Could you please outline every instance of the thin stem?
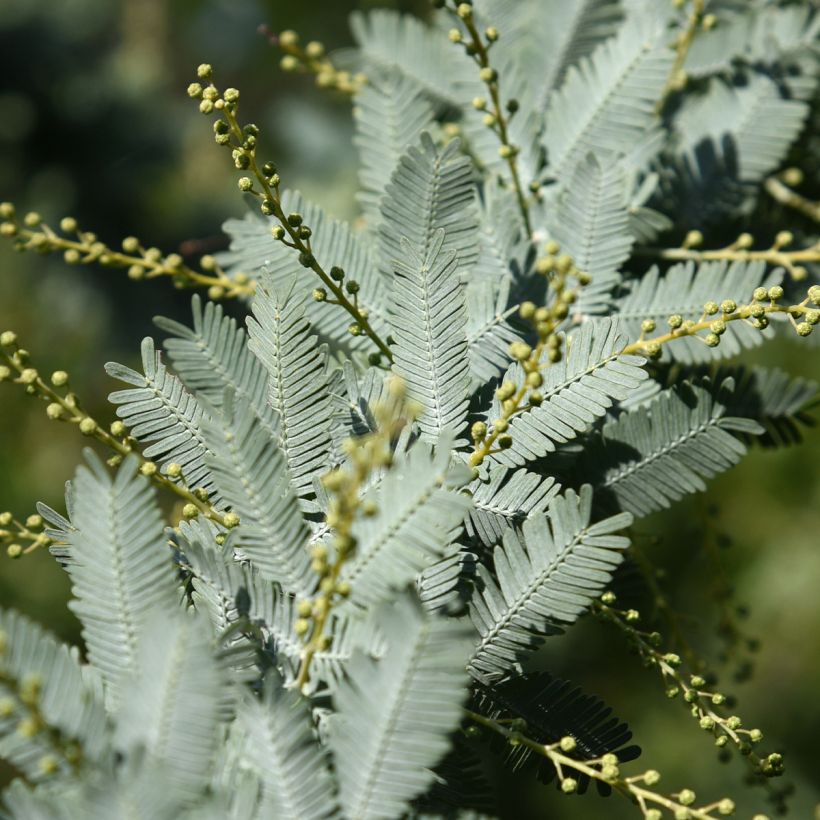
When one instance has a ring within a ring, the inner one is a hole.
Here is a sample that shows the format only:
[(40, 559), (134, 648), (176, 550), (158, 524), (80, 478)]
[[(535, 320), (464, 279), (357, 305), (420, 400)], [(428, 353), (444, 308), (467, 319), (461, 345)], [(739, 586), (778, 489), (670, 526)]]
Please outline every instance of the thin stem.
[(61, 411), (58, 419), (79, 425), (82, 433), (95, 439), (117, 454), (120, 458), (133, 454), (137, 458), (141, 472), (149, 477), (154, 484), (176, 495), (188, 503), (195, 505), (207, 518), (223, 526), (227, 526), (224, 515), (202, 499), (186, 486), (176, 483), (158, 471), (156, 465), (133, 448), (134, 440), (129, 437), (121, 439), (106, 430), (81, 408), (78, 398), (72, 393), (62, 396), (41, 378), (35, 369), (26, 366), (18, 353), (10, 353), (2, 348), (0, 355), (12, 370), (18, 374), (16, 381), (26, 386), (28, 392), (51, 405), (57, 405)]
[[(313, 270), (338, 303), (354, 320), (363, 333), (371, 339), (388, 362), (393, 362), (393, 355), (390, 349), (371, 325), (366, 309), (360, 308), (348, 299), (341, 285), (337, 283), (321, 265), (311, 251), (310, 244), (300, 237), (298, 228), (291, 225), (281, 206), (278, 181), (273, 184), (259, 167), (254, 147), (248, 150), (243, 148), (243, 156), (247, 157), (248, 163), (247, 167), (261, 187), (262, 192), (255, 192), (266, 204), (289, 237), (292, 247), (299, 252), (307, 267)], [(237, 119), (235, 111), (235, 104), (225, 104), (222, 112), (229, 126), (231, 134), (238, 143), (234, 148), (241, 148), (245, 141), (245, 137)]]
[(617, 791), (638, 803), (645, 817), (649, 812), (647, 804), (652, 804), (697, 820), (715, 820), (719, 816), (713, 813), (722, 805), (728, 808), (726, 799), (698, 808), (692, 806), (688, 800), (684, 803), (672, 796), (667, 797), (638, 784), (645, 782), (648, 772), (640, 775), (626, 778), (608, 772), (600, 759), (585, 761), (578, 760), (561, 751), (561, 743), (545, 744), (534, 740), (498, 721), (470, 710), (465, 710), (466, 716), (474, 722), (502, 736), (513, 745), (520, 745), (549, 760), (555, 766), (562, 783), (567, 781), (565, 770), (584, 775), (592, 779), (609, 785)]
[(764, 183), (764, 188), (770, 196), (778, 202), (803, 214), (813, 221), (820, 222), (820, 202), (811, 200), (795, 192), (776, 176), (769, 176)]
[(692, 0), (692, 6), (685, 28), (678, 36), (675, 44), (676, 56), (666, 82), (660, 98), (657, 103), (655, 111), (658, 116), (662, 114), (668, 99), (673, 92), (680, 90), (685, 86), (686, 78), (683, 67), (705, 11), (705, 0)]
[(670, 261), (692, 261), (698, 263), (713, 261), (747, 262), (762, 261), (768, 264), (784, 267), (797, 282), (806, 278), (806, 271), (803, 265), (820, 262), (820, 241), (805, 249), (793, 251), (785, 251), (775, 243), (771, 248), (760, 250), (751, 250), (741, 247), (734, 243), (724, 248), (712, 250), (698, 250), (691, 248), (672, 248), (668, 249), (650, 248), (643, 250), (642, 254)]
[(532, 233), (528, 201), (521, 182), (517, 159), (520, 148), (511, 142), (509, 132), (509, 121), (501, 102), (499, 77), (490, 64), (489, 50), (477, 28), (472, 14), (462, 15), (458, 14), (470, 36), (470, 43), (473, 59), (483, 72), (491, 72), (490, 78), (484, 80), (490, 96), (493, 120), (492, 130), (496, 132), (501, 144), (501, 152), (509, 170), (518, 205), (529, 238)]
[[(203, 273), (187, 266), (177, 254), (164, 256), (156, 249), (145, 249), (133, 238), (124, 241), (137, 252), (117, 251), (98, 241), (95, 234), (74, 229), (77, 239), (62, 237), (46, 224), (40, 223), (32, 227), (21, 225), (13, 218), (4, 222), (0, 234), (15, 241), (18, 248), (43, 252), (62, 252), (68, 264), (90, 264), (96, 262), (104, 267), (128, 269), (129, 277), (137, 280), (158, 278), (164, 276), (173, 278), (175, 282), (185, 285), (208, 288), (211, 298), (250, 297), (255, 292), (256, 282), (246, 275), (241, 274), (233, 278), (229, 276), (214, 262), (212, 257), (204, 257), (212, 268), (213, 273)], [(63, 220), (70, 223), (74, 220)]]

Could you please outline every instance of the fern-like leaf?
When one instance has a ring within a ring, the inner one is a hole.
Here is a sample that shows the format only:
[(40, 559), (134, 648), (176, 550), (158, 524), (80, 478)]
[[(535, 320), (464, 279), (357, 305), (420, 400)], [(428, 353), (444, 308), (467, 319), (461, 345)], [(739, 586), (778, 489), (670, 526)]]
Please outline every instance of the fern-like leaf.
[(424, 131), (431, 130), (435, 113), (417, 83), (398, 73), (391, 72), (364, 85), (355, 98), (354, 114), (357, 132), (354, 141), (359, 150), (361, 166), (359, 175), (361, 191), (358, 198), (366, 215), (372, 220), (377, 220), (380, 214), (379, 203), (391, 178), (408, 146), (416, 144)]
[(444, 230), (438, 230), (424, 256), (419, 255), (412, 244), (403, 241), (403, 261), (397, 263), (391, 317), (395, 330), (394, 360), (393, 371), (405, 380), (410, 397), (419, 402), (423, 408), (418, 420), (424, 438), (435, 442), (446, 428), (458, 434), (464, 426), (469, 394), (469, 363), (466, 332), (466, 315), (463, 286), (456, 272), (457, 261), (454, 250), (443, 250), (446, 241)]
[(706, 489), (705, 481), (737, 463), (746, 452), (746, 446), (731, 433), (758, 434), (764, 430), (754, 420), (727, 415), (727, 404), (731, 402), (732, 380), (727, 380), (717, 390), (695, 384), (684, 383), (661, 393), (647, 405), (621, 415), (619, 419), (604, 426), (600, 441), (585, 449), (583, 475), (585, 480), (594, 480), (599, 500), (639, 516), (664, 508), (685, 495)]
[(575, 166), (590, 152), (627, 154), (644, 140), (655, 124), (655, 106), (665, 85), (673, 60), (673, 51), (667, 46), (665, 32), (643, 22), (637, 16), (629, 18), (615, 37), (601, 44), (591, 55), (569, 70), (562, 86), (551, 98), (546, 117), (544, 144), (547, 151), (548, 175), (567, 183)]
[(778, 368), (755, 367), (750, 369), (736, 368), (729, 371), (736, 384), (735, 390), (727, 398), (727, 414), (753, 420), (762, 426), (763, 434), (748, 438), (767, 447), (799, 443), (802, 439), (802, 428), (816, 425), (815, 413), (818, 407), (818, 383), (793, 376)]
[(178, 463), (182, 468), (184, 481), (191, 488), (213, 489), (213, 484), (205, 463), (207, 451), (200, 429), (201, 421), (207, 414), (203, 407), (177, 377), (167, 371), (150, 337), (145, 337), (141, 346), (143, 374), (112, 361), (104, 365), (108, 375), (135, 386), (131, 389), (115, 391), (109, 395), (109, 401), (118, 406), (117, 414), (129, 428), (130, 435), (143, 442), (155, 442), (142, 451), (146, 458), (161, 461), (164, 471), (169, 463)]
[(371, 820), (404, 816), (411, 800), (430, 786), (434, 776), (430, 770), (446, 753), (450, 746), (448, 735), (460, 724), (462, 703), (466, 693), (464, 663), (469, 650), (468, 632), (461, 621), (426, 614), (410, 594), (405, 594), (378, 612), (378, 620), (388, 642), (388, 653), (378, 662), (359, 654), (348, 666), (349, 678), (341, 684), (334, 697), (336, 714), (331, 720), (329, 742), (333, 752), (340, 786), (340, 800), (346, 817)]
[(314, 735), (308, 702), (296, 691), (285, 689), (282, 679), (271, 672), (264, 680), (261, 698), (247, 692), (238, 706), (237, 727), (242, 736), (239, 766), (249, 769), (257, 775), (262, 785), (262, 798), (265, 802), (266, 816), (284, 820), (318, 820), (338, 815), (333, 779), (328, 766), (327, 754)]
[(151, 762), (161, 766), (175, 790), (191, 799), (202, 796), (210, 778), (219, 740), (220, 707), (224, 699), (228, 679), (227, 671), (216, 658), (209, 630), (204, 619), (180, 612), (166, 612), (157, 614), (145, 625), (135, 674), (126, 683), (123, 689), (115, 737), (115, 746), (128, 755), (143, 747)]
[(412, 447), (406, 458), (398, 458), (379, 484), (369, 491), (365, 498), (375, 503), (378, 512), (373, 516), (359, 519), (354, 528), (357, 545), (356, 554), (343, 568), (343, 578), (351, 584), (351, 599), (365, 607), (391, 597), (396, 589), (401, 589), (411, 583), (425, 566), (445, 556), (447, 548), (455, 540), (470, 502), (468, 497), (455, 489), (465, 484), (469, 472), (463, 467), (450, 464), (450, 441), (443, 440), (433, 453), (428, 445), (420, 442)]
[(468, 534), (486, 546), (493, 546), (500, 542), (506, 529), (520, 527), (527, 518), (543, 512), (561, 488), (554, 478), (542, 476), (523, 469), (512, 470), (500, 465), (494, 465), (489, 468), (489, 481), (477, 481), (472, 488), (472, 506), (466, 519), (466, 529)]
[(326, 373), (326, 351), (318, 346), (305, 313), (305, 295), (296, 291), (294, 282), (284, 289), (275, 288), (269, 280), (261, 284), (253, 305), (254, 318), (249, 318), (250, 347), (269, 374), (268, 402), (278, 415), (279, 429), (279, 444), (285, 457), (293, 487), (302, 499), (313, 494), (313, 477), (331, 467), (328, 461), (331, 450), (330, 422), (332, 410)]
[[(554, 450), (557, 444), (571, 440), (605, 414), (614, 401), (624, 400), (646, 377), (643, 358), (621, 354), (625, 342), (615, 321), (607, 319), (586, 323), (568, 336), (567, 343), (568, 353), (563, 361), (549, 365), (545, 355), (542, 360), (544, 369), (543, 404), (512, 418), (509, 425), (512, 447), (492, 457), (507, 466), (518, 466), (541, 457)], [(509, 370), (506, 378), (520, 384), (524, 377), (518, 364)]]
[(416, 586), (422, 606), (429, 612), (441, 612), (451, 615), (460, 614), (464, 609), (472, 591), (472, 581), (475, 575), (476, 555), (459, 547), (454, 553), (425, 568), (417, 578)]
[(266, 425), (259, 423), (257, 414), (247, 402), (235, 398), (229, 391), (224, 398), (222, 423), (205, 422), (203, 431), (211, 453), (208, 457), (208, 465), (222, 498), (241, 519), (234, 544), (265, 579), (280, 583), (286, 591), (306, 595), (315, 587), (315, 575), (310, 568), (310, 559), (307, 551), (308, 529), (302, 517), (290, 478), (284, 454), (270, 428), (276, 429), (275, 419)]
[(405, 258), (403, 243), (407, 241), (418, 256), (424, 259), (431, 257), (440, 230), (444, 230), (445, 236), (441, 248), (443, 253), (456, 252), (458, 270), (471, 270), (478, 256), (478, 220), (476, 212), (472, 162), (459, 151), (459, 143), (453, 140), (439, 152), (429, 134), (424, 132), (419, 146), (411, 146), (401, 159), (381, 203), (382, 222), (379, 229), (381, 268), (386, 275), (392, 275), (395, 261)]
[(800, 133), (810, 107), (800, 100), (786, 99), (775, 81), (764, 74), (751, 73), (742, 84), (733, 85), (720, 78), (713, 79), (702, 94), (687, 95), (685, 104), (675, 119), (675, 126), (683, 147), (693, 147), (707, 139), (718, 142), (730, 135), (736, 157), (738, 180), (743, 183), (756, 183), (780, 166), (790, 145)]
[(467, 313), (466, 331), (471, 379), (474, 387), (485, 384), (499, 376), (509, 364), (509, 345), (519, 337), (507, 320), (517, 312), (517, 306), (507, 307), (509, 299), (509, 281), (505, 279), (497, 283), (486, 277), (478, 277), (468, 280), (465, 290)]
[(480, 89), (473, 66), (453, 49), (439, 31), (426, 25), (419, 19), (382, 9), (365, 14), (354, 12), (350, 19), (350, 28), (359, 47), (359, 64), (366, 73), (380, 75), (397, 70), (418, 85), (439, 108), (447, 106), (460, 107), (465, 99), (471, 99), (469, 88)]
[(553, 236), (560, 243), (562, 250), (572, 256), (576, 266), (591, 276), (592, 283), (581, 290), (578, 300), (572, 308), (573, 315), (609, 312), (607, 295), (611, 293), (621, 280), (620, 272), (622, 264), (629, 258), (634, 240), (630, 233), (628, 181), (622, 164), (611, 160), (605, 163), (590, 153), (580, 161), (573, 174), (570, 184), (557, 202), (552, 229)]
[(154, 611), (174, 608), (179, 597), (161, 514), (153, 489), (147, 479), (137, 473), (137, 460), (131, 456), (122, 463), (114, 479), (92, 451), (86, 451), (88, 466), (79, 467), (72, 485), (71, 525), (75, 530), (68, 567), (74, 599), (69, 605), (80, 620), (89, 660), (102, 676), (105, 686), (107, 707), (115, 711), (119, 703), (123, 684), (135, 671), (143, 624)]
[(575, 0), (571, 4), (561, 0), (518, 0), (512, 4), (505, 0), (484, 0), (476, 5), (486, 25), (495, 25), (504, 35), (494, 47), (493, 60), (502, 64), (507, 63), (527, 66), (529, 76), (538, 78), (535, 84), (535, 107), (540, 112), (544, 111), (549, 94), (562, 83), (569, 68), (591, 54), (598, 45), (613, 35), (622, 17), (622, 11), (616, 0)]
[(504, 676), (517, 666), (519, 660), (540, 645), (544, 637), (560, 630), (560, 625), (573, 623), (608, 583), (629, 542), (628, 538), (614, 534), (631, 524), (631, 515), (623, 513), (592, 524), (592, 489), (586, 484), (577, 495), (572, 489), (552, 501), (548, 515), (536, 516), (524, 521), (521, 536), (512, 530), (505, 532), (503, 546), (496, 547), (494, 554), (495, 579), (485, 567), (479, 567), (479, 577), (484, 583), (483, 589), (475, 593), (470, 609), (479, 637), (468, 668), (479, 680), (491, 680)]
[(247, 338), (243, 329), (237, 327), (236, 320), (225, 315), (221, 306), (208, 300), (203, 308), (201, 298), (196, 294), (192, 299), (193, 329), (166, 317), (155, 317), (154, 322), (160, 328), (173, 336), (163, 342), (176, 372), (186, 385), (197, 397), (206, 400), (216, 411), (221, 408), (226, 389), (230, 389), (235, 395), (245, 398), (255, 407), (264, 408), (267, 392), (267, 373), (247, 347)]

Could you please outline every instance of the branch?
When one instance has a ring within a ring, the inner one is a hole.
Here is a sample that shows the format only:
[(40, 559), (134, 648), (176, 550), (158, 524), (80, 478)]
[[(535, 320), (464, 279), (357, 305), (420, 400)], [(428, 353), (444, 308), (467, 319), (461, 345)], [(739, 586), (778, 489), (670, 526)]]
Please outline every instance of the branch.
[(765, 180), (764, 187), (768, 194), (778, 202), (799, 212), (816, 222), (820, 222), (820, 202), (810, 200), (789, 188), (787, 183), (799, 185), (802, 180), (802, 172), (793, 168), (778, 176), (771, 176)]
[(762, 261), (771, 265), (784, 267), (789, 273), (794, 281), (804, 281), (807, 276), (807, 269), (802, 265), (820, 262), (820, 241), (804, 249), (792, 251), (784, 251), (794, 240), (793, 234), (789, 231), (780, 231), (769, 249), (750, 250), (755, 238), (749, 233), (740, 234), (736, 240), (726, 247), (713, 250), (695, 250), (704, 240), (699, 230), (689, 231), (682, 245), (678, 248), (664, 249), (650, 248), (639, 251), (643, 255), (651, 256), (670, 261), (693, 261), (699, 263), (710, 261), (739, 261), (743, 262)]
[[(211, 83), (204, 88), (197, 82), (188, 86), (188, 96), (200, 100), (200, 111), (207, 115), (217, 111), (223, 115), (214, 123), (215, 139), (218, 144), (231, 149), (235, 168), (250, 171), (254, 179), (246, 176), (239, 179), (239, 189), (260, 199), (260, 209), (265, 216), (273, 216), (278, 222), (271, 232), (274, 239), (298, 252), (299, 263), (304, 267), (313, 270), (335, 299), (329, 301), (325, 288), (314, 289), (314, 299), (340, 305), (355, 320), (349, 328), (351, 335), (367, 335), (389, 363), (393, 360), (392, 352), (370, 324), (368, 309), (360, 307), (358, 298), (359, 286), (354, 280), (346, 279), (346, 274), (340, 267), (332, 267), (328, 273), (315, 257), (311, 248), (312, 229), (303, 223), (303, 215), (296, 213), (284, 214), (280, 196), (280, 177), (273, 163), (266, 163), (260, 168), (256, 157), (259, 128), (252, 124), (240, 126), (236, 115), (240, 95), (236, 88), (228, 88), (221, 92)], [(210, 80), (213, 72), (210, 65), (204, 64), (198, 67), (199, 79)]]
[[(739, 306), (732, 300), (725, 300), (719, 305), (715, 302), (706, 303), (699, 321), (687, 320), (676, 314), (669, 317), (668, 322), (672, 329), (667, 333), (648, 339), (644, 337), (657, 328), (653, 320), (645, 320), (640, 338), (624, 348), (623, 353), (643, 355), (655, 360), (660, 357), (663, 345), (681, 338), (689, 337), (698, 339), (710, 347), (717, 347), (730, 322), (743, 321), (762, 332), (769, 326), (769, 316), (775, 314), (786, 314), (798, 335), (804, 337), (811, 334), (814, 326), (820, 321), (820, 311), (808, 305), (820, 306), (820, 285), (809, 288), (807, 298), (797, 305), (786, 306), (778, 303), (784, 294), (783, 287), (757, 288), (754, 292), (752, 301), (748, 305)], [(708, 331), (705, 336), (698, 335), (704, 331)]]
[[(471, 5), (456, 1), (456, 9), (450, 12), (464, 24), (470, 39), (465, 43), (461, 30), (455, 28), (450, 31), (449, 38), (454, 44), (463, 44), (466, 52), (480, 69), (479, 76), (486, 86), (489, 94), (491, 109), (485, 116), (485, 123), (498, 137), (500, 142), (499, 155), (507, 162), (518, 204), (525, 226), (528, 238), (532, 233), (528, 202), (520, 179), (517, 158), (521, 148), (511, 142), (509, 134), (509, 122), (519, 109), (519, 102), (513, 98), (507, 102), (506, 109), (502, 107), (500, 95), (500, 83), (497, 71), (490, 65), (489, 50), (500, 37), (499, 31), (494, 27), (487, 28), (483, 39), (476, 26)], [(487, 109), (487, 100), (478, 96), (473, 102), (474, 107), (479, 111)]]
[(66, 236), (61, 236), (44, 222), (37, 212), (29, 212), (23, 217), (22, 224), (18, 221), (13, 203), (0, 203), (0, 236), (14, 240), (15, 248), (21, 251), (31, 250), (41, 253), (62, 252), (64, 260), (70, 265), (99, 263), (102, 267), (127, 269), (129, 278), (136, 280), (170, 277), (176, 287), (207, 287), (209, 298), (215, 299), (253, 296), (256, 284), (247, 274), (239, 273), (230, 278), (211, 255), (203, 256), (200, 261), (204, 273), (195, 270), (184, 264), (182, 257), (175, 253), (164, 256), (157, 247), (144, 248), (136, 237), (124, 238), (121, 251), (114, 250), (100, 241), (94, 233), (80, 230), (74, 217), (66, 217), (61, 220), (60, 229)]
[[(155, 485), (171, 492), (184, 501), (183, 516), (191, 519), (201, 513), (216, 523), (229, 529), (239, 525), (238, 517), (233, 513), (221, 513), (207, 501), (207, 492), (202, 489), (192, 489), (172, 479), (182, 477), (179, 465), (169, 464), (167, 468), (168, 475), (163, 475), (154, 463), (135, 451), (136, 441), (128, 435), (126, 425), (119, 420), (113, 422), (107, 431), (91, 415), (84, 411), (77, 395), (68, 389), (69, 375), (64, 371), (55, 371), (47, 382), (30, 362), (30, 354), (19, 346), (16, 333), (5, 330), (0, 336), (0, 382), (8, 381), (23, 386), (26, 393), (47, 403), (46, 414), (50, 420), (75, 424), (83, 435), (95, 439), (115, 453), (108, 461), (109, 466), (117, 466), (124, 457), (133, 453), (138, 459), (140, 472), (151, 479)], [(34, 542), (28, 549), (12, 550), (9, 557), (17, 557), (49, 543), (48, 539), (35, 533), (34, 539), (18, 531), (17, 536)]]
[(693, 807), (697, 795), (689, 788), (667, 796), (645, 787), (657, 784), (661, 776), (656, 770), (648, 770), (639, 775), (621, 777), (617, 756), (610, 753), (600, 758), (582, 761), (567, 755), (576, 747), (573, 737), (566, 737), (553, 744), (540, 743), (526, 736), (518, 728), (514, 728), (475, 712), (466, 710), (466, 716), (474, 722), (502, 736), (513, 746), (522, 745), (550, 761), (555, 766), (561, 785), (562, 791), (569, 794), (577, 790), (578, 784), (576, 779), (567, 775), (566, 771), (575, 772), (608, 785), (637, 803), (645, 820), (660, 820), (662, 813), (656, 806), (661, 806), (683, 820), (715, 820), (719, 816), (726, 816), (734, 813), (735, 806), (733, 801), (727, 798), (699, 807)]

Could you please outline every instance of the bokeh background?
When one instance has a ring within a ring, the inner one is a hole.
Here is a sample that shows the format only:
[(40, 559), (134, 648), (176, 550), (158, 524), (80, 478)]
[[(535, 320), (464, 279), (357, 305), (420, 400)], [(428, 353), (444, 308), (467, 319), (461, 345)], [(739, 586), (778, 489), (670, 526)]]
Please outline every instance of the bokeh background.
[[(212, 144), (211, 127), (184, 93), (198, 62), (213, 62), (221, 84), (241, 87), (244, 111), (263, 127), (266, 155), (276, 158), (285, 180), (337, 216), (353, 218), (356, 167), (349, 102), (315, 89), (310, 79), (281, 73), (277, 55), (257, 30), (259, 24), (294, 29), (335, 49), (351, 42), (345, 19), (351, 9), (386, 6), (424, 14), (426, 1), (316, 0), (300, 3), (266, 0), (0, 0), (0, 200), (13, 200), (20, 210), (37, 209), (53, 224), (68, 214), (112, 245), (130, 233), (166, 250), (209, 252), (225, 246), (219, 225), (245, 209), (226, 156)], [(682, 630), (738, 700), (737, 713), (766, 734), (766, 747), (785, 753), (788, 780), (796, 785), (790, 817), (820, 817), (820, 585), (820, 431), (814, 429), (801, 447), (772, 452), (756, 449), (740, 467), (716, 481), (708, 502), (695, 498), (641, 524), (643, 550), (666, 573), (662, 583), (684, 615)], [(75, 388), (99, 419), (111, 417), (104, 398), (114, 385), (102, 372), (105, 360), (137, 363), (140, 338), (152, 332), (151, 317), (162, 314), (186, 320), (189, 295), (172, 290), (166, 281), (133, 283), (122, 272), (67, 267), (59, 257), (17, 256), (7, 242), (0, 245), (0, 329), (15, 329), (42, 371), (68, 369)], [(666, 788), (695, 787), (704, 798), (732, 795), (743, 818), (767, 809), (761, 793), (744, 788), (742, 763), (718, 764), (716, 751), (681, 702), (668, 702), (654, 672), (642, 668), (613, 629), (588, 619), (546, 648), (543, 664), (603, 697), (630, 726), (644, 750), (642, 764), (662, 770)], [(61, 510), (64, 481), (71, 476), (85, 443), (74, 428), (48, 422), (43, 410), (16, 387), (0, 384), (0, 507), (25, 517), (39, 499)], [(78, 641), (78, 623), (65, 606), (69, 589), (65, 576), (47, 552), (15, 562), (0, 556), (0, 604), (19, 608), (69, 640)], [(638, 813), (625, 800), (567, 797), (524, 776), (511, 776), (496, 767), (503, 817), (628, 818)], [(749, 607), (739, 627), (761, 647), (723, 662), (715, 591), (722, 583), (715, 556), (734, 587), (729, 606)], [(751, 357), (820, 379), (817, 350), (782, 341)], [(751, 657), (755, 664), (751, 680), (737, 683), (732, 676)]]

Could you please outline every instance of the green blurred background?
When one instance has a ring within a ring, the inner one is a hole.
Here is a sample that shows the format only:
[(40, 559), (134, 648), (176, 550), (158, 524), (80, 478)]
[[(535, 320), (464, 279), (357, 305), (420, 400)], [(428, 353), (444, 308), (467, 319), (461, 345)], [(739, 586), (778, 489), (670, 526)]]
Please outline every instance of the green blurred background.
[[(350, 44), (346, 20), (350, 9), (383, 6), (424, 12), (426, 1), (312, 0), (300, 3), (266, 0), (0, 0), (0, 200), (13, 200), (20, 210), (37, 209), (53, 224), (68, 214), (112, 245), (131, 233), (166, 250), (209, 252), (224, 246), (219, 225), (245, 209), (226, 155), (214, 146), (210, 126), (184, 92), (198, 62), (213, 62), (220, 84), (241, 87), (244, 111), (264, 129), (264, 155), (277, 159), (284, 180), (338, 216), (355, 217), (354, 194), (356, 169), (349, 102), (317, 90), (309, 78), (281, 74), (277, 56), (256, 27), (292, 28), (333, 48)], [(766, 747), (785, 753), (788, 780), (796, 785), (790, 816), (810, 819), (820, 801), (820, 539), (818, 535), (820, 431), (813, 429), (802, 447), (772, 452), (756, 449), (741, 466), (714, 483), (708, 511), (702, 498), (678, 505), (671, 513), (641, 522), (646, 552), (664, 571), (673, 603), (687, 615), (682, 627), (739, 702), (736, 712), (766, 733)], [(158, 313), (186, 320), (189, 295), (172, 290), (165, 281), (133, 283), (122, 272), (67, 267), (59, 257), (17, 256), (7, 242), (0, 245), (0, 329), (15, 329), (40, 370), (68, 369), (77, 392), (100, 420), (112, 417), (104, 398), (114, 386), (102, 370), (106, 360), (136, 363), (140, 338), (152, 332), (151, 318)], [(681, 702), (668, 702), (654, 673), (644, 669), (613, 630), (589, 618), (563, 638), (551, 640), (544, 653), (545, 666), (602, 696), (631, 727), (644, 750), (643, 765), (661, 769), (667, 790), (693, 786), (705, 800), (727, 795), (737, 799), (740, 818), (766, 809), (761, 793), (742, 786), (744, 767), (736, 760), (724, 766)], [(75, 429), (48, 422), (42, 409), (15, 386), (0, 385), (0, 507), (25, 517), (39, 499), (61, 510), (64, 481), (71, 476), (84, 443)], [(15, 562), (0, 557), (0, 602), (28, 613), (68, 640), (78, 641), (78, 623), (65, 607), (68, 591), (65, 575), (46, 552)], [(638, 812), (621, 798), (565, 797), (527, 777), (497, 773), (504, 817), (627, 818)], [(719, 577), (705, 543), (722, 544), (716, 550), (735, 588), (734, 602), (750, 607), (742, 630), (760, 640), (751, 681), (734, 683), (735, 662), (721, 664), (714, 589)], [(817, 350), (783, 341), (751, 357), (820, 379)]]

